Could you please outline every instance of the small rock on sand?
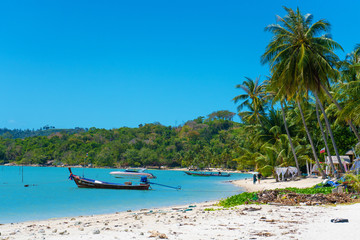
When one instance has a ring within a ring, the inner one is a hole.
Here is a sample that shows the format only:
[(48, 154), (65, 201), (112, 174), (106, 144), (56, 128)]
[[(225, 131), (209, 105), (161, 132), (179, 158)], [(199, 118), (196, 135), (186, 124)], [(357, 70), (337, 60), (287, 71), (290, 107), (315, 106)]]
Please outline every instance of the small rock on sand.
[(155, 231), (148, 231), (152, 234), (149, 236), (151, 238), (152, 237), (156, 238), (157, 237), (160, 239), (168, 239), (167, 235), (163, 233), (161, 233), (157, 231), (153, 230)]

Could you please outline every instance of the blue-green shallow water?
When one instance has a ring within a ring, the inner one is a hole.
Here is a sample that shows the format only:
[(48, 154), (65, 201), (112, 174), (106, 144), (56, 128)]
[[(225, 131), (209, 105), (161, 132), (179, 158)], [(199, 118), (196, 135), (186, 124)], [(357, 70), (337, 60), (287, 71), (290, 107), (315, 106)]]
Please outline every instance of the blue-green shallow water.
[[(242, 179), (252, 176), (247, 174), (233, 174), (229, 177), (201, 177), (189, 176), (181, 171), (149, 170), (158, 178), (150, 181), (173, 186), (181, 186), (182, 190), (175, 190), (159, 186), (153, 185), (153, 190), (145, 191), (129, 190), (79, 189), (73, 181), (68, 180), (69, 173), (67, 168), (41, 167), (23, 167), (23, 176), (21, 167), (7, 166), (0, 166), (0, 223), (20, 222), (25, 221), (46, 219), (60, 217), (112, 213), (119, 211), (168, 206), (213, 200), (218, 200), (244, 191), (228, 182), (229, 180)], [(73, 173), (81, 176), (85, 171), (85, 177), (110, 182), (123, 182), (128, 180), (115, 178), (108, 173), (115, 169), (91, 169), (73, 168)], [(132, 179), (133, 184), (140, 180)], [(28, 183), (30, 187), (23, 187)]]

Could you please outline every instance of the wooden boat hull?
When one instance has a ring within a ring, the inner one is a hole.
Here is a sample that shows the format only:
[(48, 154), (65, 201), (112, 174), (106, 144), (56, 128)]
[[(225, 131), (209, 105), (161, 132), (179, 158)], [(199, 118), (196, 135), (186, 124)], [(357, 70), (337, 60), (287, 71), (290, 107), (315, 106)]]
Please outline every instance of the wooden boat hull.
[(79, 176), (72, 174), (71, 169), (72, 168), (69, 168), (70, 174), (70, 179), (74, 180), (76, 184), (79, 188), (90, 188), (109, 189), (113, 189), (134, 190), (148, 190), (150, 186), (150, 184), (142, 184), (136, 185), (128, 184), (112, 183), (91, 179), (83, 178)]
[(231, 175), (227, 173), (228, 174), (210, 173), (199, 173), (186, 171), (184, 172), (188, 175), (196, 176), (211, 177), (228, 177)]

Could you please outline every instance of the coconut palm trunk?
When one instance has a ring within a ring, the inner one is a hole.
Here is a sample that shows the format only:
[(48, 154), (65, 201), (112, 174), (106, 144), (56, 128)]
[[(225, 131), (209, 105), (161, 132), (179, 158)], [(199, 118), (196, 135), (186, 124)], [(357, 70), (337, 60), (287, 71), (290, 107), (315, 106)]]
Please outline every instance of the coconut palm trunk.
[(322, 169), (319, 162), (314, 145), (309, 131), (308, 130), (306, 123), (301, 106), (300, 102), (298, 99), (297, 102), (301, 117), (306, 133), (311, 146), (314, 157), (318, 168), (323, 179), (327, 178), (326, 177), (326, 175)]
[(317, 93), (315, 92), (314, 91), (314, 95), (319, 106), (324, 117), (325, 123), (331, 139), (336, 155), (337, 158), (342, 172), (345, 173), (345, 169), (340, 158), (340, 157), (336, 144), (331, 128), (326, 114), (325, 112), (322, 104), (318, 97)]
[[(320, 85), (321, 87), (331, 100), (336, 106), (339, 111), (343, 110), (342, 109), (342, 108), (339, 104), (336, 99), (334, 99), (330, 92), (327, 89), (321, 82)], [(347, 122), (351, 128), (353, 132), (357, 138), (360, 143), (360, 136), (355, 126), (353, 125), (352, 120), (347, 120)]]
[(325, 146), (326, 151), (329, 158), (331, 167), (336, 178), (339, 178), (339, 175), (335, 168), (335, 167), (332, 160), (330, 150), (328, 146), (327, 139), (327, 137), (324, 132), (322, 124), (320, 119), (319, 112), (318, 107), (319, 109), (318, 101), (316, 101), (316, 114), (319, 125), (321, 131)]
[(289, 141), (294, 158), (298, 172), (297, 176), (298, 175), (299, 177), (301, 173), (300, 170), (299, 166), (298, 161), (295, 150), (288, 128), (285, 115), (285, 111), (283, 106), (283, 102), (281, 100), (281, 106), (283, 119), (285, 128)]

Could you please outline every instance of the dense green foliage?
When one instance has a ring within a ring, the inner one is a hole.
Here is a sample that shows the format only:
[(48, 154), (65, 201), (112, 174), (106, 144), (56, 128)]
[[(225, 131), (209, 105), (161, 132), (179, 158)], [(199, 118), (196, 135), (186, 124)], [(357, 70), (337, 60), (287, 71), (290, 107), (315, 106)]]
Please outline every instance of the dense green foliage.
[(258, 197), (257, 193), (253, 192), (252, 193), (244, 192), (243, 193), (231, 196), (227, 198), (220, 201), (219, 204), (221, 206), (226, 208), (233, 207), (239, 205), (255, 203), (255, 202), (258, 198)]
[[(82, 131), (75, 134), (70, 134), (63, 131), (54, 133), (48, 136), (29, 137), (22, 139), (13, 139), (0, 137), (0, 162), (5, 163), (13, 162), (19, 164), (47, 164), (50, 160), (54, 164), (66, 164), (71, 165), (82, 164), (98, 166), (167, 166), (171, 167), (180, 166), (193, 166), (201, 168), (210, 167), (223, 167), (236, 168), (237, 164), (232, 160), (239, 156), (236, 150), (239, 139), (238, 128), (242, 125), (229, 120), (234, 114), (226, 111), (220, 111), (219, 114), (213, 113), (206, 119), (200, 117), (179, 127), (169, 127), (158, 124), (146, 124), (137, 128), (122, 128), (110, 130), (91, 128), (87, 131)], [(84, 159), (88, 152), (88, 159)]]
[[(232, 207), (240, 205), (247, 204), (257, 203), (258, 197), (257, 192), (247, 193), (249, 192), (243, 192), (243, 193), (235, 195), (219, 201), (219, 205), (226, 208)], [(320, 193), (324, 194), (328, 194), (332, 193), (332, 191), (333, 187), (321, 187), (317, 188), (313, 187), (311, 188), (306, 188), (302, 189), (298, 188), (291, 188), (279, 189), (279, 195), (282, 195), (287, 194), (290, 192), (301, 194), (305, 194), (307, 195)]]
[[(56, 129), (37, 130), (51, 134), (47, 136), (42, 136), (19, 138), (14, 139), (10, 138), (0, 137), (0, 163), (33, 164), (76, 165), (85, 163), (85, 165), (117, 167), (122, 166), (149, 166), (188, 167), (192, 166), (197, 168), (218, 167), (245, 170), (261, 169), (265, 176), (272, 174), (273, 166), (284, 164), (293, 165), (293, 160), (288, 144), (281, 118), (280, 112), (272, 109), (267, 115), (261, 117), (263, 124), (250, 125), (237, 123), (231, 120), (233, 113), (226, 111), (221, 111), (210, 114), (208, 118), (200, 117), (179, 127), (168, 127), (157, 123), (141, 125), (137, 128), (122, 128), (109, 130), (92, 128), (87, 131), (80, 129), (75, 133)], [(297, 146), (297, 151), (303, 154), (301, 166), (305, 165), (304, 159), (310, 158), (310, 153), (307, 147), (301, 127), (296, 126), (296, 117), (294, 123), (290, 123), (295, 143), (303, 146)], [(342, 139), (344, 132), (348, 133), (348, 127), (339, 125), (335, 130), (335, 135)], [(352, 144), (356, 142), (355, 137), (350, 135), (343, 142)], [(342, 153), (346, 151), (348, 145), (340, 145)], [(321, 146), (321, 139), (315, 137), (315, 141)], [(87, 152), (89, 157), (84, 160)], [(269, 156), (272, 162), (268, 161)]]
[[(234, 102), (238, 104), (238, 113), (244, 124), (241, 143), (239, 145), (240, 156), (237, 160), (240, 168), (249, 168), (253, 166), (265, 176), (272, 175), (275, 166), (296, 166), (300, 172), (306, 172), (306, 162), (320, 165), (324, 161), (325, 153), (320, 154), (320, 149), (326, 148), (326, 155), (337, 156), (338, 161), (341, 162), (340, 155), (353, 148), (358, 151), (355, 146), (360, 140), (359, 129), (360, 115), (358, 109), (360, 82), (360, 44), (356, 45), (354, 51), (342, 62), (335, 53), (336, 50), (342, 50), (341, 46), (330, 37), (330, 24), (325, 20), (314, 21), (313, 14), (302, 14), (299, 9), (294, 10), (284, 7), (287, 14), (283, 17), (277, 16), (277, 24), (270, 24), (264, 29), (273, 35), (262, 56), (262, 64), (269, 64), (270, 76), (267, 80), (260, 83), (259, 79), (254, 80), (246, 77), (242, 84), (235, 86), (245, 92), (233, 98)], [(344, 168), (342, 164), (336, 166), (330, 165), (333, 173), (343, 172)], [(282, 106), (283, 111), (275, 110), (274, 106)], [(327, 174), (320, 168), (321, 175), (325, 178)], [(316, 112), (317, 107), (321, 110), (318, 119)]]

